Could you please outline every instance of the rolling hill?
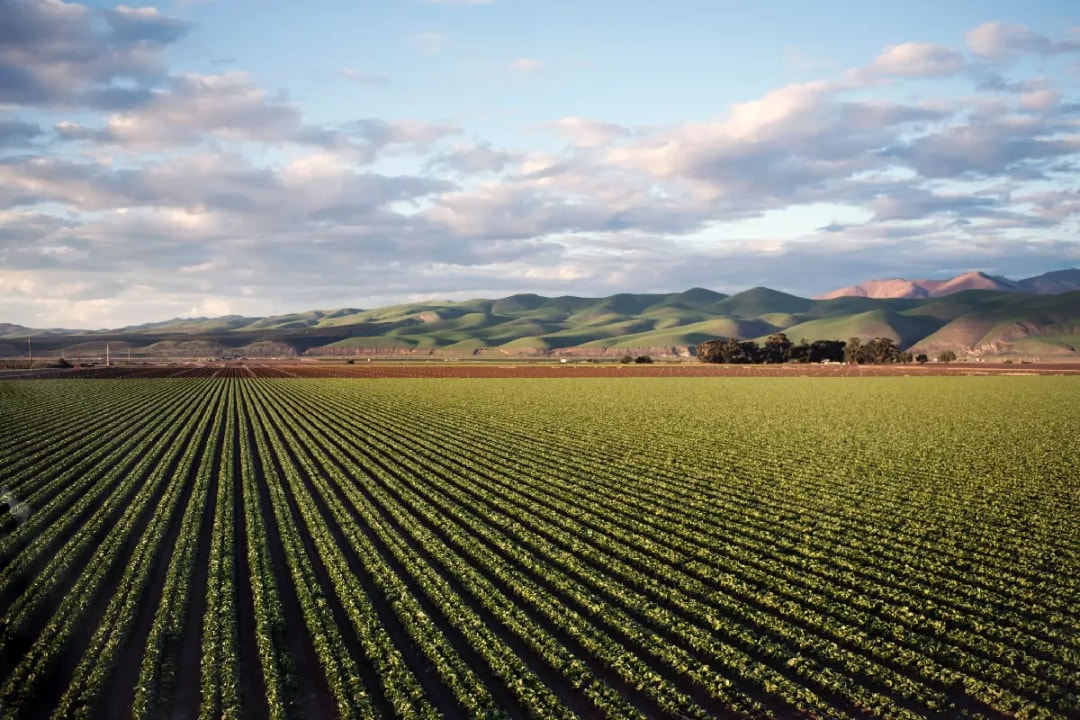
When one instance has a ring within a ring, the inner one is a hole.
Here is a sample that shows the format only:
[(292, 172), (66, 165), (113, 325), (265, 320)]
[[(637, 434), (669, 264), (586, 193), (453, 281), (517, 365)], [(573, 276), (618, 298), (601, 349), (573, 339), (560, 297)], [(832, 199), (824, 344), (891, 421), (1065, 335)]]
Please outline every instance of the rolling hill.
[(940, 297), (968, 290), (990, 290), (1016, 293), (1046, 295), (1080, 290), (1080, 269), (1065, 269), (1015, 281), (979, 272), (968, 272), (946, 280), (910, 280), (899, 278), (872, 280), (835, 290), (821, 295), (818, 299), (830, 299), (849, 296), (881, 299), (918, 298)]
[[(858, 296), (813, 300), (759, 287), (730, 296), (700, 288), (672, 294), (620, 294), (602, 298), (524, 294), (495, 299), (405, 304), (368, 310), (348, 308), (263, 317), (187, 318), (103, 331), (37, 330), (9, 324), (0, 325), (0, 356), (25, 357), (27, 337), (31, 339), (36, 357), (100, 357), (109, 346), (114, 357), (138, 357), (423, 356), (562, 356), (599, 357), (637, 351), (662, 356), (691, 356), (694, 345), (721, 335), (760, 340), (778, 331), (795, 340), (889, 337), (905, 348), (929, 354), (951, 349), (962, 355), (1032, 355), (1052, 357), (1080, 357), (1080, 291), (1041, 295), (993, 290), (963, 290), (939, 297), (886, 299)], [(1043, 286), (1068, 280), (1041, 275)]]

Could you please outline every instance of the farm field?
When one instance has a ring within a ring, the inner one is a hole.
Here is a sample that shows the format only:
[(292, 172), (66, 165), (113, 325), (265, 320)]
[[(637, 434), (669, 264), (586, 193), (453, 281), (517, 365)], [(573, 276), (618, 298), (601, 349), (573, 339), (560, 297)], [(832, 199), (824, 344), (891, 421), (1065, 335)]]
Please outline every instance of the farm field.
[(613, 378), (772, 377), (902, 377), (1013, 375), (1080, 375), (1080, 363), (1067, 361), (1030, 363), (978, 362), (867, 365), (832, 363), (824, 364), (712, 364), (693, 361), (623, 364), (609, 361), (594, 363), (585, 362), (517, 361), (446, 362), (418, 360), (397, 362), (381, 360), (367, 362), (362, 360), (354, 364), (315, 362), (278, 362), (258, 363), (232, 362), (116, 365), (111, 367), (43, 368), (0, 371), (0, 379), (156, 379), (189, 378), (221, 379), (268, 378), (374, 379), (385, 378), (415, 379), (468, 378)]
[(232, 369), (220, 377), (0, 382), (0, 484), (30, 512), (0, 518), (0, 718), (331, 718), (728, 718), (1080, 717), (1080, 380), (1074, 377), (612, 377), (395, 379), (271, 378)]

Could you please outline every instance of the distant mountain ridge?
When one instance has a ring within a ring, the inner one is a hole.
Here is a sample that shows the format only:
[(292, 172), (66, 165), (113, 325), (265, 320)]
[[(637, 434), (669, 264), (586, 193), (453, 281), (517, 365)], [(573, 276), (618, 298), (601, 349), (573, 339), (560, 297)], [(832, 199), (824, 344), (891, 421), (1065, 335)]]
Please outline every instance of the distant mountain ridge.
[(880, 299), (907, 299), (940, 297), (968, 290), (991, 290), (1026, 294), (1047, 295), (1080, 290), (1080, 269), (1065, 269), (1015, 281), (977, 271), (968, 272), (945, 280), (916, 279), (912, 280), (897, 278), (871, 280), (831, 291), (817, 297), (817, 299), (832, 299), (840, 297), (866, 297)]
[[(620, 294), (598, 298), (521, 294), (495, 299), (411, 303), (367, 310), (347, 308), (265, 317), (184, 318), (107, 331), (34, 330), (12, 325), (0, 326), (0, 357), (25, 357), (30, 336), (36, 358), (55, 356), (89, 358), (103, 356), (107, 345), (115, 357), (151, 358), (226, 357), (373, 357), (378, 356), (497, 357), (540, 356), (601, 357), (640, 351), (659, 356), (691, 356), (696, 344), (722, 336), (759, 340), (780, 331), (794, 341), (807, 340), (888, 337), (905, 349), (930, 353), (951, 349), (962, 355), (1080, 357), (1080, 289), (1056, 294), (1032, 294), (994, 289), (964, 289), (937, 297), (893, 298), (846, 296), (811, 300), (760, 286), (731, 296), (698, 287), (679, 293)], [(1066, 287), (1071, 275), (1050, 273), (1030, 280), (1045, 288)]]

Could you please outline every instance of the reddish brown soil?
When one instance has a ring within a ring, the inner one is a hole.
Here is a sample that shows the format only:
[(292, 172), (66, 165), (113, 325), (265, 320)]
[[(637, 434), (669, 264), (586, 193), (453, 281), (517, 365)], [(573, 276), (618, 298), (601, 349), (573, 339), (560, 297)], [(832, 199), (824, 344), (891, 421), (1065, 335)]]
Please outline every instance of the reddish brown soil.
[(258, 364), (225, 363), (200, 365), (175, 365), (45, 370), (28, 374), (10, 375), (8, 379), (240, 378), (561, 378), (617, 377), (833, 377), (900, 376), (1080, 375), (1080, 362), (1048, 362), (1016, 364), (975, 362), (878, 365), (816, 364), (752, 365), (714, 365), (689, 362), (641, 365), (523, 362), (519, 363), (397, 362), (366, 362), (359, 364), (294, 362)]
[(693, 363), (640, 365), (592, 364), (415, 364), (381, 364), (372, 362), (361, 365), (294, 365), (275, 368), (287, 371), (298, 377), (345, 378), (493, 378), (624, 377), (784, 377), (813, 376), (817, 377), (933, 375), (1048, 374), (1080, 374), (1080, 364), (1037, 364), (1023, 365), (982, 363), (864, 366), (839, 364), (823, 365), (714, 365)]

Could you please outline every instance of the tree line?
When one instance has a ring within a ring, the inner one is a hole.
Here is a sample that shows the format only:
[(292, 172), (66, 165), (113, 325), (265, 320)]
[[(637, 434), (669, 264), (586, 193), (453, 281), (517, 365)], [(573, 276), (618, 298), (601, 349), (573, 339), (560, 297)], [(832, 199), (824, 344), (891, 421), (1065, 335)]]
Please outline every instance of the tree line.
[[(902, 349), (890, 338), (880, 337), (865, 341), (857, 337), (851, 337), (848, 341), (832, 340), (816, 340), (809, 343), (805, 338), (795, 344), (783, 333), (776, 333), (768, 337), (762, 345), (754, 341), (728, 337), (723, 337), (701, 343), (696, 348), (697, 358), (703, 362), (729, 364), (757, 364), (841, 362), (860, 364), (876, 364), (926, 362), (929, 358), (924, 354), (915, 355)], [(946, 350), (938, 356), (938, 361), (949, 362), (956, 359), (956, 353)]]

